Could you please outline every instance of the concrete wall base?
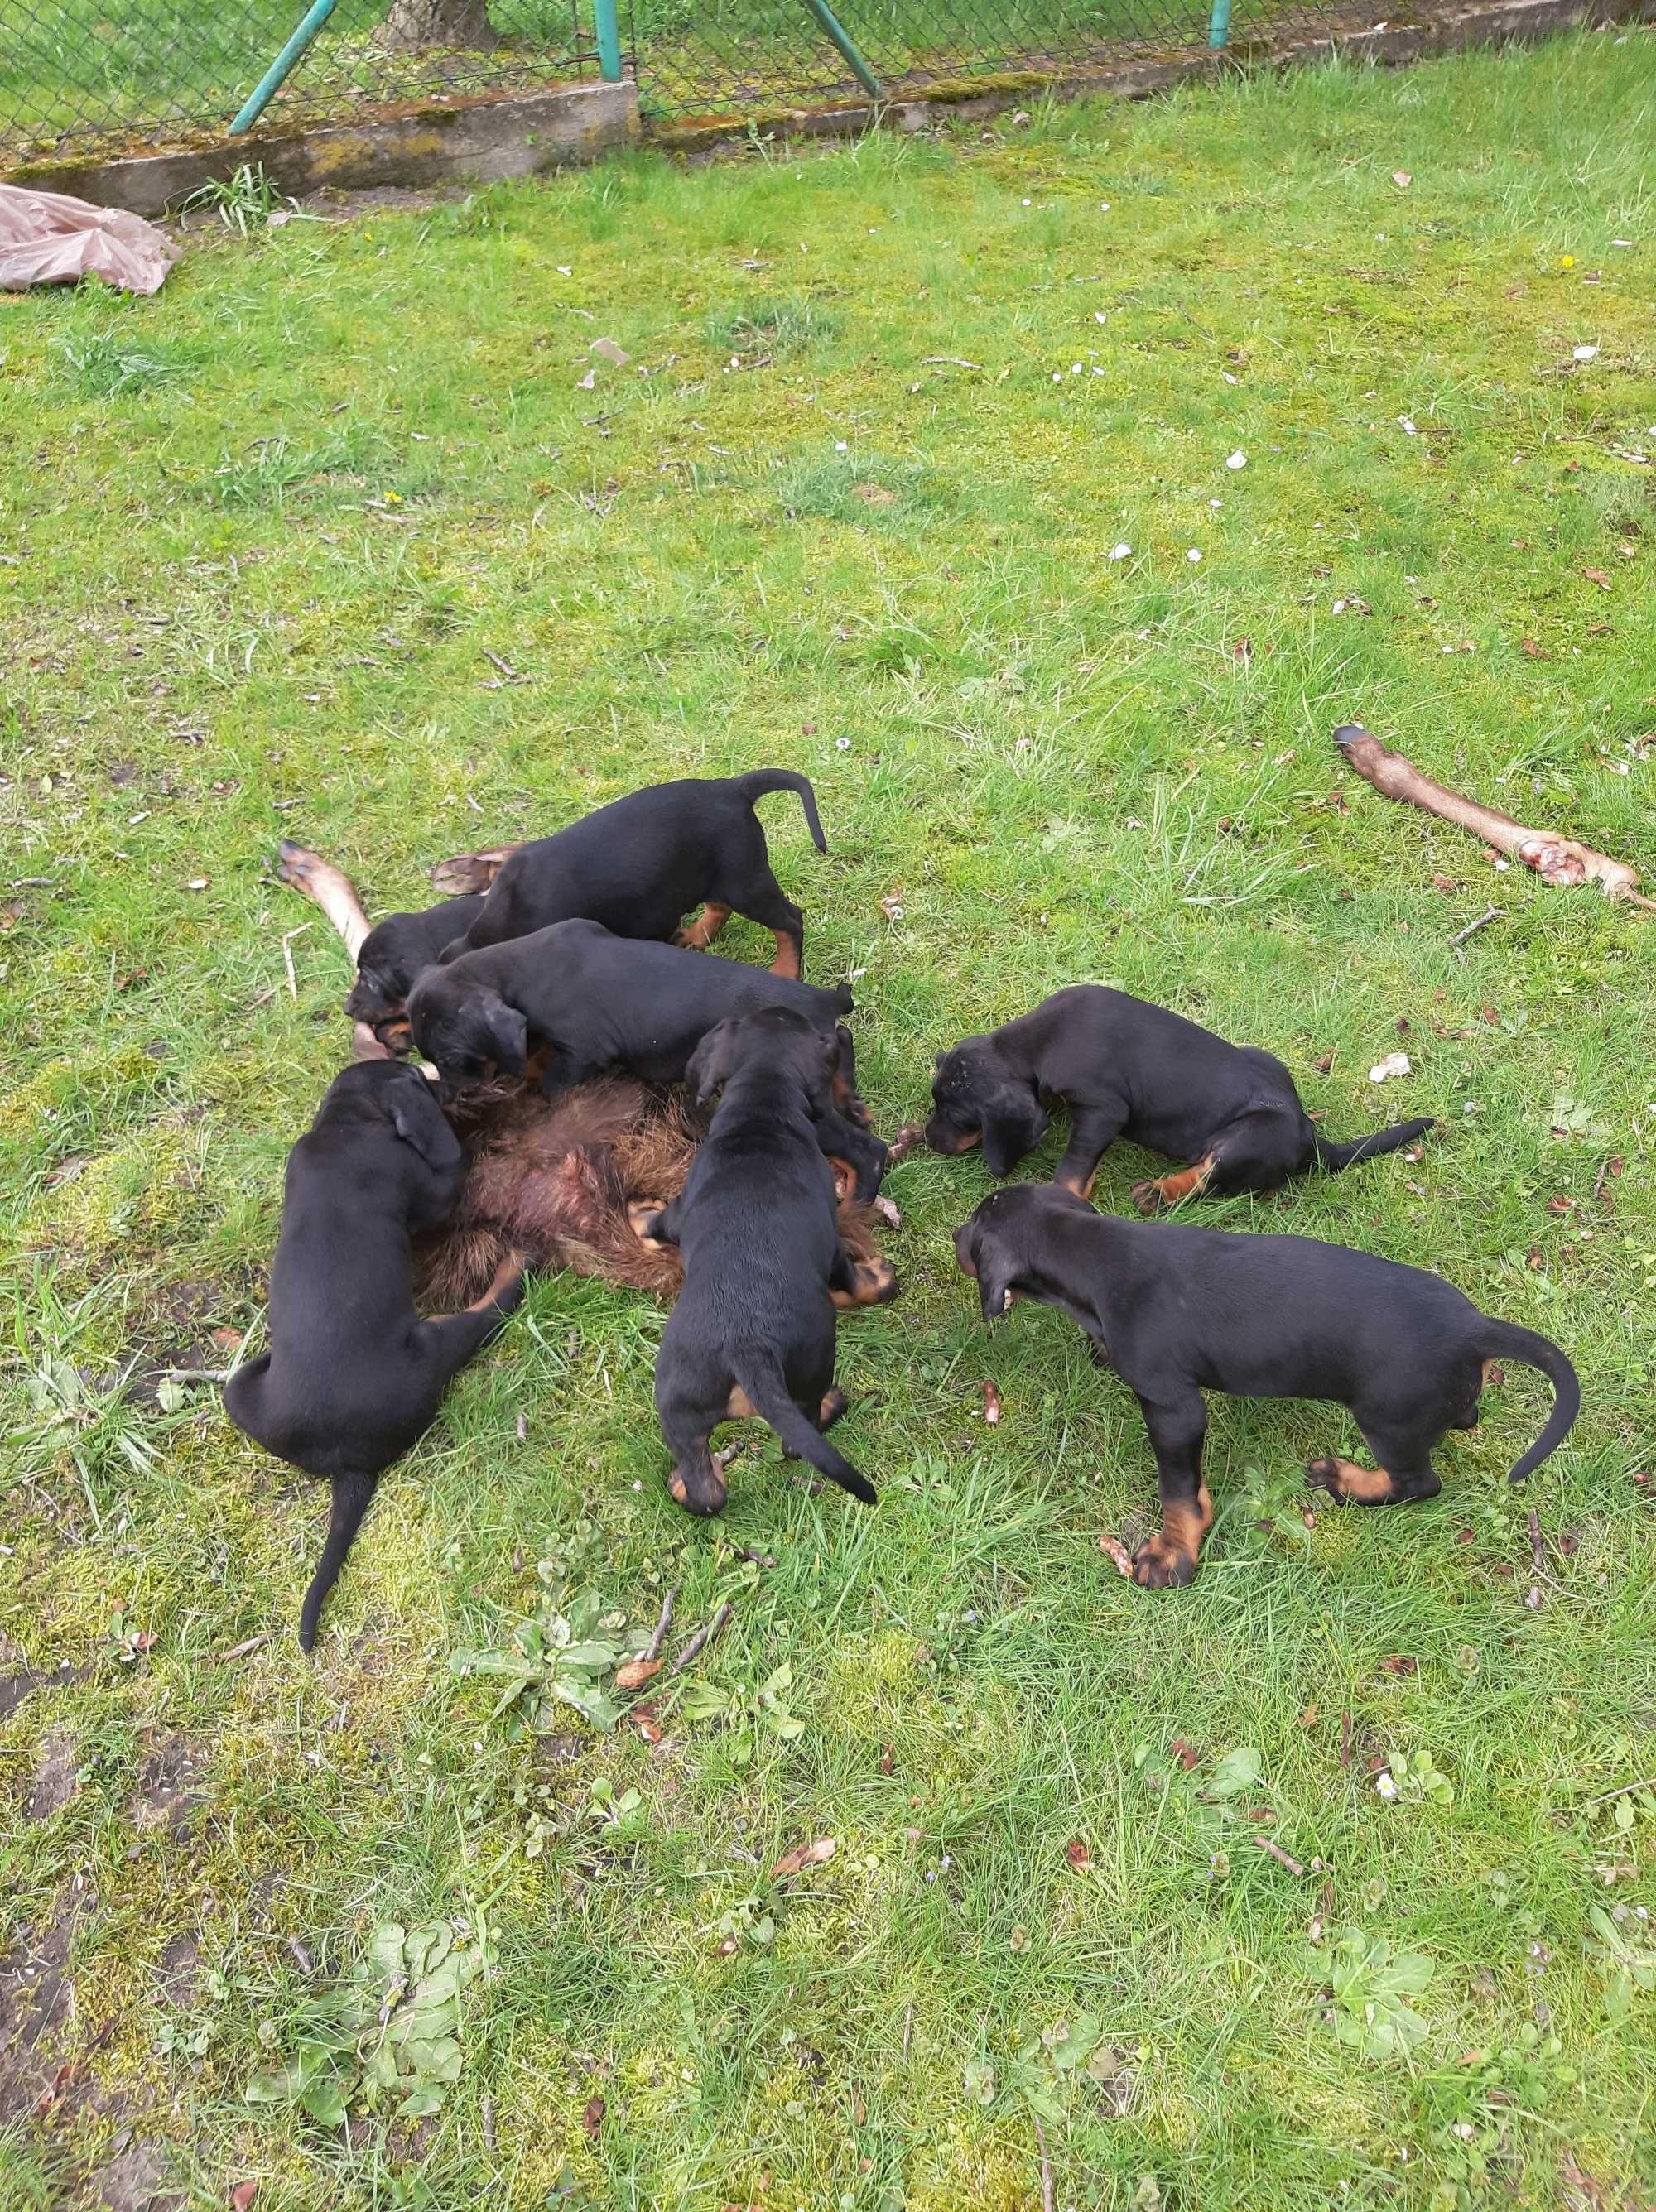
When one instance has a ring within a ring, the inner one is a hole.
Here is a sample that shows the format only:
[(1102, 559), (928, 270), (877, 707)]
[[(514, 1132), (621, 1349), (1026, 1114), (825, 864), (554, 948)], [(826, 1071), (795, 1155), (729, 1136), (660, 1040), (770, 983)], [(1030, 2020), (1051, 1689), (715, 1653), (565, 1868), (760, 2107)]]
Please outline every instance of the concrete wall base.
[(241, 163), (261, 163), (283, 191), (299, 197), (325, 187), (423, 186), (451, 182), (483, 185), (570, 163), (588, 161), (638, 137), (637, 98), (634, 84), (595, 82), (462, 102), (421, 103), (303, 131), (256, 129), (242, 137), (111, 161), (41, 160), (9, 171), (8, 179), (149, 216), (162, 213), (208, 181), (226, 179)]

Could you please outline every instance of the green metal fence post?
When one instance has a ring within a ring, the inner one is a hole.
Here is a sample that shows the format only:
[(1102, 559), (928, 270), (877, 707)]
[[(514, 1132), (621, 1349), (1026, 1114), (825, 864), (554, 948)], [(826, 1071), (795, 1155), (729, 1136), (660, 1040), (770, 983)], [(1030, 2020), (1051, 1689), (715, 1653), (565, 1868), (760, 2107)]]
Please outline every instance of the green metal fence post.
[(883, 97), (882, 88), (857, 48), (824, 0), (807, 0), (807, 4), (825, 34), (850, 69), (859, 83), (872, 98), (878, 100)]
[(1223, 49), (1227, 44), (1231, 7), (1231, 0), (1212, 0), (1209, 33), (1209, 47), (1215, 50)]
[(241, 135), (248, 131), (261, 115), (333, 10), (338, 0), (315, 0), (229, 127), (229, 136)]
[(600, 61), (600, 77), (606, 82), (619, 82), (622, 78), (621, 47), (617, 0), (593, 0)]

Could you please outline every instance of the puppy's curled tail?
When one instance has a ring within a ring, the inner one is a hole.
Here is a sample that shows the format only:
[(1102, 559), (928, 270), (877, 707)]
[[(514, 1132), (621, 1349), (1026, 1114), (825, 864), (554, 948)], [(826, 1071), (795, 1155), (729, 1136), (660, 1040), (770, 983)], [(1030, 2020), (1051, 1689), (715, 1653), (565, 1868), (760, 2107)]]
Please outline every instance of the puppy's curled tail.
[(298, 1636), (301, 1649), (307, 1654), (313, 1650), (322, 1607), (337, 1579), (374, 1492), (377, 1478), (371, 1474), (349, 1474), (332, 1478), (330, 1522), (323, 1552), (301, 1605)]
[(800, 797), (807, 824), (816, 850), (825, 854), (827, 849), (818, 812), (813, 786), (803, 775), (783, 769), (761, 769), (750, 772), (735, 779), (738, 790), (744, 801), (752, 806), (758, 799), (770, 793), (785, 789), (795, 791)]
[(864, 1504), (874, 1505), (878, 1496), (872, 1484), (835, 1450), (812, 1421), (800, 1411), (788, 1395), (779, 1363), (768, 1352), (753, 1351), (732, 1364), (736, 1378), (760, 1417), (769, 1424), (788, 1449), (807, 1462)]
[(1555, 1390), (1554, 1407), (1537, 1441), (1510, 1470), (1508, 1480), (1513, 1485), (1526, 1478), (1562, 1443), (1579, 1414), (1581, 1393), (1577, 1372), (1563, 1351), (1546, 1337), (1518, 1325), (1484, 1316), (1478, 1347), (1481, 1357), (1509, 1358), (1535, 1368), (1546, 1374)]
[(1358, 1161), (1390, 1153), (1431, 1131), (1435, 1125), (1431, 1116), (1392, 1124), (1359, 1139), (1343, 1143), (1329, 1142), (1313, 1129), (1312, 1142), (1318, 1165), (1330, 1172), (1338, 1172)]

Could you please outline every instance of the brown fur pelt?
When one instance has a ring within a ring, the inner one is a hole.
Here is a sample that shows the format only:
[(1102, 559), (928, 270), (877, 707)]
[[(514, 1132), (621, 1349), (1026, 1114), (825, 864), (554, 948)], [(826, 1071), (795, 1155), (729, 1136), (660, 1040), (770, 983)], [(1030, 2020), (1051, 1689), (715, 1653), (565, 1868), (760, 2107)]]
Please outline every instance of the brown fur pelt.
[[(417, 1242), (422, 1301), (441, 1310), (455, 1310), (480, 1296), (514, 1249), (538, 1268), (567, 1268), (671, 1299), (679, 1288), (683, 1273), (676, 1250), (642, 1244), (629, 1223), (628, 1204), (640, 1200), (670, 1200), (682, 1188), (699, 1136), (676, 1093), (665, 1099), (633, 1079), (612, 1077), (572, 1089), (549, 1103), (536, 1085), (500, 1081), (460, 1095), (449, 1115), (472, 1153), (472, 1164), (454, 1220)], [(841, 1199), (840, 1233), (853, 1259), (874, 1259), (870, 1209)]]

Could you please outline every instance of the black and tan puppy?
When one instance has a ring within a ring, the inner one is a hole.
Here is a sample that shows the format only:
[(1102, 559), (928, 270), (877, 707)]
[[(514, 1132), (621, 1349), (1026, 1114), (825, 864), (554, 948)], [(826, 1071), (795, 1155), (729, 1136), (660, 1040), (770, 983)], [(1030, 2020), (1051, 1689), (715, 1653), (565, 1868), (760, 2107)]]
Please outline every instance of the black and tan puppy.
[(821, 1151), (813, 1108), (825, 1080), (823, 1039), (817, 1026), (791, 1009), (771, 1007), (721, 1025), (703, 1045), (691, 1081), (706, 1091), (721, 1084), (722, 1097), (679, 1194), (661, 1212), (639, 1220), (640, 1236), (679, 1247), (685, 1279), (662, 1337), (655, 1370), (655, 1407), (674, 1462), (667, 1484), (675, 1500), (698, 1516), (717, 1513), (726, 1503), (726, 1486), (709, 1453), (709, 1434), (722, 1420), (758, 1417), (766, 1421), (788, 1449), (866, 1504), (875, 1503), (874, 1489), (819, 1433), (845, 1408), (835, 1385), (836, 1306), (891, 1297), (894, 1287), (887, 1268), (876, 1289), (841, 1244), (832, 1175)]
[(1078, 985), (1054, 994), (1032, 1012), (988, 1034), (965, 1038), (936, 1060), (926, 1140), (934, 1151), (953, 1155), (981, 1141), (989, 1173), (1003, 1177), (1039, 1142), (1048, 1125), (1050, 1102), (1061, 1102), (1070, 1113), (1070, 1138), (1054, 1181), (1086, 1197), (1104, 1152), (1119, 1136), (1186, 1164), (1178, 1173), (1134, 1185), (1132, 1195), (1142, 1211), (1152, 1212), (1196, 1191), (1269, 1193), (1314, 1166), (1332, 1171), (1401, 1147), (1434, 1126), (1428, 1117), (1397, 1123), (1345, 1145), (1324, 1141), (1304, 1111), (1287, 1067), (1262, 1048), (1234, 1046), (1175, 1013), (1104, 986)]
[(372, 927), (358, 951), (356, 980), (344, 1003), (347, 1016), (377, 1030), (403, 1015), (407, 995), (417, 976), (471, 927), (483, 910), (484, 896), (475, 894), (443, 900), (427, 910), (390, 914)]
[(1486, 1316), (1437, 1276), (1344, 1247), (1295, 1237), (1242, 1235), (1105, 1217), (1056, 1185), (1024, 1185), (992, 1194), (954, 1234), (958, 1264), (977, 1281), (983, 1319), (990, 1322), (1018, 1296), (1058, 1308), (1081, 1326), (1101, 1364), (1113, 1367), (1137, 1397), (1156, 1457), (1162, 1525), (1137, 1551), (1134, 1577), (1147, 1588), (1180, 1586), (1191, 1581), (1213, 1511), (1201, 1468), (1209, 1389), (1242, 1397), (1326, 1399), (1349, 1408), (1379, 1465), (1372, 1471), (1331, 1455), (1309, 1463), (1307, 1479), (1341, 1502), (1379, 1505), (1430, 1498), (1441, 1487), (1430, 1455), (1448, 1429), (1475, 1427), (1488, 1363), (1505, 1358), (1538, 1368), (1552, 1382), (1556, 1402), (1540, 1436), (1510, 1472), (1516, 1483), (1562, 1444), (1580, 1410), (1580, 1382), (1566, 1354), (1539, 1334)]
[(819, 1146), (831, 1164), (844, 1170), (851, 1198), (867, 1205), (879, 1194), (889, 1147), (871, 1131), (867, 1113), (855, 1091), (854, 1045), (849, 1030), (839, 1024), (831, 1032), (813, 1024), (804, 1024), (793, 1008), (778, 1007), (735, 1021), (725, 1021), (703, 1039), (687, 1066), (685, 1080), (694, 1106), (705, 1115), (737, 1063), (738, 1056), (747, 1055), (769, 1018), (779, 1036), (808, 1036), (814, 1041), (810, 1051), (795, 1044), (791, 1054), (807, 1092), (807, 1101)]
[(853, 1002), (848, 988), (827, 991), (742, 963), (706, 959), (678, 947), (612, 935), (595, 921), (569, 921), (427, 969), (417, 981), (407, 1005), (416, 1048), (435, 1066), (446, 1091), (480, 1080), (492, 1067), (505, 1074), (522, 1074), (532, 1032), (550, 1046), (541, 1080), (549, 1096), (618, 1067), (654, 1084), (680, 1081), (699, 1042), (718, 1023), (764, 1006), (790, 1006), (831, 1037)]
[(450, 1316), (422, 1321), (413, 1305), (410, 1235), (440, 1224), (453, 1210), (466, 1176), (463, 1150), (441, 1112), (434, 1087), (417, 1070), (383, 1059), (349, 1066), (331, 1085), (309, 1131), (292, 1147), (286, 1170), (282, 1226), (271, 1273), (268, 1319), (271, 1350), (235, 1371), (223, 1394), (227, 1413), (239, 1429), (278, 1458), (332, 1484), (331, 1520), (324, 1551), (301, 1608), (299, 1643), (311, 1650), (322, 1605), (339, 1571), (381, 1473), (409, 1449), (434, 1419), (450, 1380), (496, 1331), (521, 1296), (521, 1266), (510, 1260), (474, 1306)]
[[(505, 858), (464, 941), (444, 951), (446, 961), (576, 918), (596, 921), (618, 936), (660, 940), (673, 938), (690, 949), (706, 950), (733, 911), (773, 932), (776, 940), (775, 973), (797, 978), (802, 970), (803, 916), (776, 884), (753, 803), (766, 793), (785, 789), (797, 792), (817, 850), (826, 851), (811, 783), (797, 772), (763, 769), (730, 778), (679, 780), (634, 793), (541, 840), (521, 846)], [(680, 932), (682, 919), (699, 904), (699, 918)]]

